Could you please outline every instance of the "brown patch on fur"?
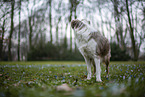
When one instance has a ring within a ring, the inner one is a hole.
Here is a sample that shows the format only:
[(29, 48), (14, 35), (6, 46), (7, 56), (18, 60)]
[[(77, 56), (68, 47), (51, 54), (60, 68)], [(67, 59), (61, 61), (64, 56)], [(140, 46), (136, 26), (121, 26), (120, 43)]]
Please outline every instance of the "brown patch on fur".
[(102, 57), (106, 56), (108, 53), (110, 49), (110, 47), (108, 39), (100, 34), (99, 32), (94, 32), (90, 34), (90, 38), (89, 39), (93, 38), (97, 43), (98, 45), (96, 52), (97, 54), (98, 55)]

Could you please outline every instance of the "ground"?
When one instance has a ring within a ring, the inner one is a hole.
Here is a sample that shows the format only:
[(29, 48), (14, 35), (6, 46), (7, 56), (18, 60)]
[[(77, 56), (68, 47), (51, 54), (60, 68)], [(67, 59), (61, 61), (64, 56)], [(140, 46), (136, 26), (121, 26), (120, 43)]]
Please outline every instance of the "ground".
[[(84, 62), (77, 62), (79, 61), (74, 62), (54, 61), (52, 62), (48, 61), (46, 62), (0, 62), (0, 97), (66, 97), (94, 97), (99, 96), (110, 97), (114, 96), (115, 97), (145, 97), (145, 62), (112, 62), (111, 61), (109, 71), (110, 69), (110, 76), (111, 77), (107, 78), (106, 77), (105, 65), (101, 64), (102, 72), (102, 82), (96, 82), (94, 77), (90, 80), (86, 80), (87, 74), (87, 68)], [(58, 91), (56, 89), (56, 87), (63, 84), (64, 83), (68, 84), (69, 87), (73, 89), (74, 90), (70, 92)]]

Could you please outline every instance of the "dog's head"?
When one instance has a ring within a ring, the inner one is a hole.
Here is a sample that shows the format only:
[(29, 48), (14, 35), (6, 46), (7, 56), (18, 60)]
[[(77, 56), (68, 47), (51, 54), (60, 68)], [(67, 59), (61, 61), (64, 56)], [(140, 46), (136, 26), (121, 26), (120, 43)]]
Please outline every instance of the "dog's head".
[(72, 29), (76, 30), (76, 29), (80, 30), (86, 26), (90, 24), (90, 22), (84, 19), (82, 20), (75, 19), (77, 20), (73, 20), (72, 19), (71, 24)]

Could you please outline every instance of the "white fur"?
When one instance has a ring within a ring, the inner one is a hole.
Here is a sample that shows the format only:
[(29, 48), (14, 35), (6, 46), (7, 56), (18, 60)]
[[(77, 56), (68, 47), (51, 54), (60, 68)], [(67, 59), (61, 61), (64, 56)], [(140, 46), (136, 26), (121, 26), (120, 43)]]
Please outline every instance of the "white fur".
[(101, 78), (101, 70), (100, 63), (102, 59), (100, 59), (102, 58), (96, 55), (97, 42), (93, 39), (90, 39), (89, 41), (90, 33), (91, 33), (95, 31), (97, 34), (97, 31), (88, 24), (86, 23), (88, 22), (82, 21), (86, 26), (80, 30), (78, 29), (80, 28), (75, 29), (77, 28), (74, 28), (76, 40), (76, 44), (79, 50), (84, 57), (85, 61), (87, 65), (87, 70), (88, 72), (87, 79), (91, 79), (92, 74), (91, 71), (91, 67), (92, 63), (91, 63), (89, 58), (95, 59), (94, 60), (96, 67), (96, 81), (102, 82), (100, 81), (102, 81)]

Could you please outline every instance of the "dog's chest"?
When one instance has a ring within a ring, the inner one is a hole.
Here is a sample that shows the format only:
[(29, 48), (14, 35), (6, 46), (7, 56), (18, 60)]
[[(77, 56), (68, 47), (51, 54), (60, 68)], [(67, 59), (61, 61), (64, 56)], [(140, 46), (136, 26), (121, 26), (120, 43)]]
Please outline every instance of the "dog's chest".
[(76, 39), (76, 43), (78, 48), (82, 54), (83, 56), (87, 56), (91, 57), (95, 56), (96, 52), (97, 42), (93, 39), (89, 39), (89, 33), (85, 33), (77, 35)]

